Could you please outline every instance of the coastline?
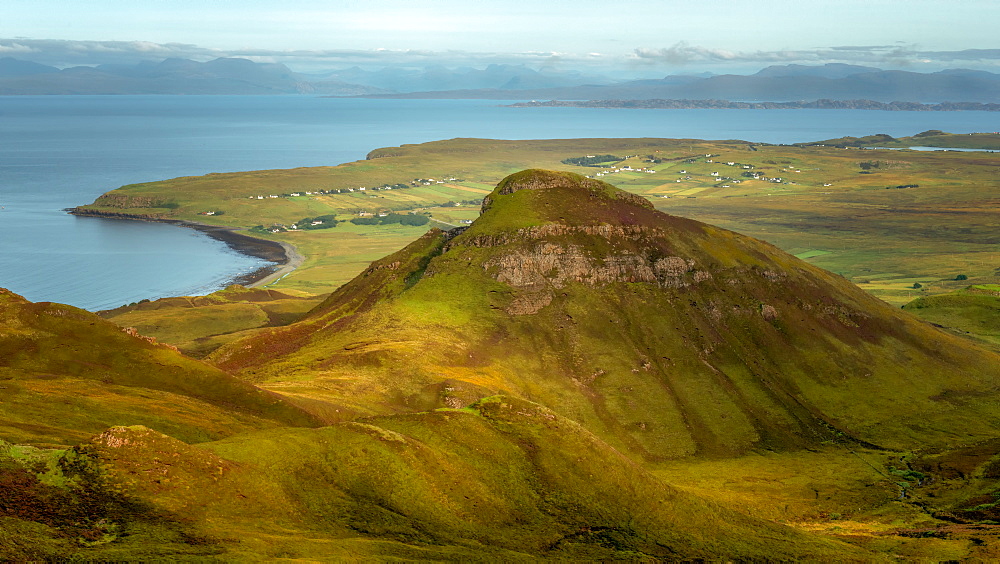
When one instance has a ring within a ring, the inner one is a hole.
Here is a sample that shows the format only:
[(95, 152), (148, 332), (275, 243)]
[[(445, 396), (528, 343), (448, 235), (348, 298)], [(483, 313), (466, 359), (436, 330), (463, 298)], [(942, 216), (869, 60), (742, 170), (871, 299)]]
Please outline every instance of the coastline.
[[(305, 257), (299, 253), (293, 245), (285, 242), (276, 242), (283, 248), (286, 261), (279, 265), (277, 269), (263, 275), (244, 284), (245, 287), (253, 288), (266, 286), (279, 280), (299, 267), (304, 262)], [(266, 267), (247, 275), (248, 278), (254, 278), (257, 273), (269, 269), (273, 269), (273, 267)]]
[(239, 228), (226, 227), (185, 220), (161, 218), (142, 215), (100, 211), (77, 208), (67, 208), (67, 213), (81, 217), (165, 223), (193, 229), (224, 243), (231, 249), (239, 253), (268, 261), (275, 264), (261, 267), (253, 271), (235, 276), (230, 282), (250, 288), (263, 286), (273, 283), (298, 268), (303, 263), (304, 258), (293, 245), (285, 242), (268, 240), (241, 233)]

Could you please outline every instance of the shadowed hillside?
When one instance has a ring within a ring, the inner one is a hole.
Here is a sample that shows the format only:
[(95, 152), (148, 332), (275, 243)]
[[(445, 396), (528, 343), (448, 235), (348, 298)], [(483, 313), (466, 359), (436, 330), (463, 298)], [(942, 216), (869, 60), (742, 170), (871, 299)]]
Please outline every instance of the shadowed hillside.
[(917, 320), (864, 293), (844, 279), (814, 267), (762, 242), (708, 225), (658, 212), (645, 199), (573, 174), (530, 170), (508, 176), (484, 201), (482, 216), (465, 231), (431, 232), (398, 253), (381, 260), (332, 295), (302, 322), (222, 347), (209, 358), (219, 366), (281, 393), (329, 419), (467, 405), (498, 392), (538, 402), (580, 423), (614, 445), (652, 460), (698, 455), (734, 455), (757, 449), (793, 450), (837, 439), (890, 449), (928, 448), (995, 437), (999, 414), (994, 400), (1000, 371), (1000, 358)]

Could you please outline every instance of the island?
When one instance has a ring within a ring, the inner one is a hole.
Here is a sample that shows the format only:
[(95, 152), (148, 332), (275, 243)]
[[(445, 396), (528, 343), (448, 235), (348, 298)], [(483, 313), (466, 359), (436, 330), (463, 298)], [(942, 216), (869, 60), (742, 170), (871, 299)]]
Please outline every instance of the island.
[(822, 99), (811, 101), (766, 101), (762, 102), (721, 100), (717, 99), (603, 99), (601, 100), (556, 100), (520, 102), (504, 106), (519, 108), (544, 107), (611, 108), (626, 109), (740, 109), (773, 110), (808, 109), (902, 111), (1000, 111), (1000, 104), (994, 103), (966, 102), (945, 102), (928, 104), (902, 101), (883, 102), (866, 99), (840, 100), (832, 99)]

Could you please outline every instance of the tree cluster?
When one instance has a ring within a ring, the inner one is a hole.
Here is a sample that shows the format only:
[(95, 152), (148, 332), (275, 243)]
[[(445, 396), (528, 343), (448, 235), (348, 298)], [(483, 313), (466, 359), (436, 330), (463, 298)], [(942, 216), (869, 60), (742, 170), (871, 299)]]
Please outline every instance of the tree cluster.
[(614, 155), (606, 154), (604, 155), (596, 155), (580, 157), (568, 158), (561, 161), (564, 164), (569, 164), (590, 167), (600, 167), (607, 163), (616, 163), (625, 159)]
[(429, 218), (423, 215), (411, 214), (399, 214), (391, 213), (381, 217), (361, 217), (350, 219), (351, 223), (357, 225), (378, 225), (399, 224), (409, 226), (421, 226), (429, 223)]

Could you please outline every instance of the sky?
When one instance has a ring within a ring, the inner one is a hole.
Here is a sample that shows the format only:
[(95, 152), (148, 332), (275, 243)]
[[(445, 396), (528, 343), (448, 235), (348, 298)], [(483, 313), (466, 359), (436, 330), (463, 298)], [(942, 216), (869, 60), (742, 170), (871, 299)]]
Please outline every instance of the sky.
[(820, 64), (835, 62), (927, 72), (950, 68), (970, 68), (1000, 72), (997, 0), (643, 0), (280, 0), (1, 0), (0, 5), (0, 55), (62, 67), (181, 57), (204, 61), (223, 56), (243, 57), (262, 62), (281, 62), (302, 73), (357, 65), (364, 67), (444, 65), (482, 67), (491, 63), (525, 64), (537, 68), (648, 77), (705, 72), (750, 73), (773, 64)]

